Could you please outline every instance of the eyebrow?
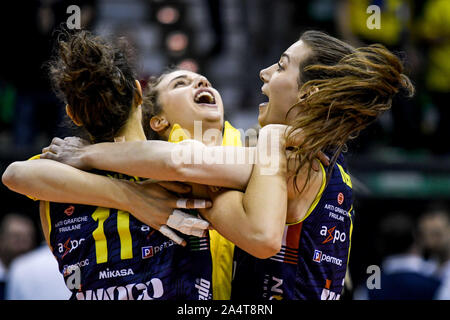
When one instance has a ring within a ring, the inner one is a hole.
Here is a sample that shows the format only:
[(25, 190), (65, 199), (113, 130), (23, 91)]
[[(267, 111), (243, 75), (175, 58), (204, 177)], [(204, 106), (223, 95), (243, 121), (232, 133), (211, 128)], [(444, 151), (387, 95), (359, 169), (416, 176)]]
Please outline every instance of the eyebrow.
[(186, 79), (189, 77), (186, 75), (181, 75), (179, 76), (178, 76), (174, 78), (171, 80), (170, 79), (169, 85), (173, 83), (172, 82), (178, 79), (182, 78)]
[(282, 57), (286, 57), (288, 61), (289, 64), (290, 60), (290, 56), (288, 54), (284, 53), (283, 53), (280, 58), (281, 60)]

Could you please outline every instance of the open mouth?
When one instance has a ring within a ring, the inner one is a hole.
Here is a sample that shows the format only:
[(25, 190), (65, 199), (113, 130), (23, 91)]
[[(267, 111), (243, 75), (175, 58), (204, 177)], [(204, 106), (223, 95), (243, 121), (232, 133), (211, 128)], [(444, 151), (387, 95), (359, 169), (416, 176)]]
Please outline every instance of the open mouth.
[(214, 95), (210, 90), (206, 89), (201, 89), (195, 94), (194, 98), (194, 102), (198, 104), (212, 106), (216, 106), (216, 101)]
[[(259, 105), (259, 109), (261, 110), (263, 108), (267, 107), (267, 106), (269, 102), (267, 101), (265, 102), (264, 102), (260, 104)], [(263, 93), (265, 92), (261, 90), (261, 93), (267, 98), (268, 98), (267, 94)]]
[(264, 102), (260, 104), (259, 105), (259, 112), (260, 116), (266, 109), (267, 111), (267, 108), (268, 102)]

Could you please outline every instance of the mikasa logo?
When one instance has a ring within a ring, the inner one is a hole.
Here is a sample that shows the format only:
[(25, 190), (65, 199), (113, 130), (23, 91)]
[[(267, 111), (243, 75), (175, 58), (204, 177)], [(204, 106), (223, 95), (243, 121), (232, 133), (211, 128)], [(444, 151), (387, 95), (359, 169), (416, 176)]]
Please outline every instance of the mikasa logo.
[(106, 271), (101, 271), (99, 274), (99, 279), (107, 279), (112, 278), (125, 276), (130, 275), (134, 275), (134, 273), (132, 269), (130, 268), (126, 269), (116, 270), (112, 270), (106, 269)]

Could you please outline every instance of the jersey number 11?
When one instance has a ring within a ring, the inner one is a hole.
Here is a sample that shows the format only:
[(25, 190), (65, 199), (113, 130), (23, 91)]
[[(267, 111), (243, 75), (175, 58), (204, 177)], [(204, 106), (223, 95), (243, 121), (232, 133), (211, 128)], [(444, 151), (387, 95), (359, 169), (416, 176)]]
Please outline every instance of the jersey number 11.
[[(105, 220), (109, 217), (111, 209), (99, 207), (95, 211), (92, 215), (92, 218), (96, 221), (98, 221), (98, 226), (93, 232), (93, 237), (95, 241), (96, 259), (98, 264), (107, 262), (108, 258), (107, 240), (104, 231), (104, 224)], [(117, 230), (119, 235), (121, 247), (120, 248), (121, 260), (133, 258), (132, 244), (132, 240), (130, 231), (129, 226), (129, 213), (124, 211), (119, 210), (117, 214)]]

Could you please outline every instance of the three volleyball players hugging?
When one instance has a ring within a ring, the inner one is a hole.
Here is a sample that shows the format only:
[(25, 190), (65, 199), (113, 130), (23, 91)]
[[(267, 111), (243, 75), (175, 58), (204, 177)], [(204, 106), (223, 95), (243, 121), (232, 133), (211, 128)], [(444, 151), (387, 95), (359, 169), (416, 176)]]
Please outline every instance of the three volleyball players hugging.
[[(391, 107), (393, 97), (401, 91), (412, 96), (415, 87), (403, 72), (402, 61), (379, 43), (357, 48), (321, 32), (307, 31), (280, 55), (279, 60), (260, 71), (261, 91), (268, 101), (259, 105), (259, 130), (238, 130), (225, 120), (221, 95), (205, 76), (188, 70), (172, 69), (147, 81), (143, 88), (129, 59), (130, 46), (122, 39), (106, 39), (84, 31), (61, 34), (56, 44), (55, 54), (46, 65), (51, 83), (72, 123), (86, 133), (84, 137), (54, 138), (49, 146), (31, 160), (17, 161), (9, 165), (2, 178), (3, 183), (12, 190), (40, 201), (40, 216), (45, 238), (58, 263), (60, 271), (67, 280), (74, 268), (80, 271), (80, 286), (70, 287), (74, 299), (336, 299), (341, 295), (347, 270), (354, 216), (351, 178), (344, 157), (346, 143)], [(346, 235), (343, 241), (328, 243), (320, 230), (325, 227)], [(77, 247), (60, 246), (69, 240), (82, 240)], [(61, 222), (65, 225), (77, 224), (75, 228), (55, 228)], [(330, 215), (329, 207), (339, 208), (339, 214)]]

